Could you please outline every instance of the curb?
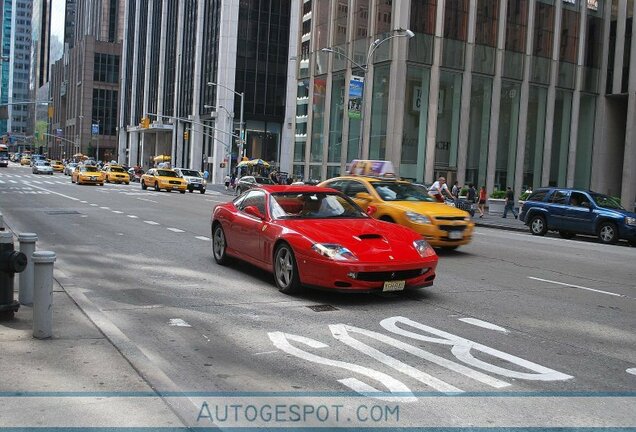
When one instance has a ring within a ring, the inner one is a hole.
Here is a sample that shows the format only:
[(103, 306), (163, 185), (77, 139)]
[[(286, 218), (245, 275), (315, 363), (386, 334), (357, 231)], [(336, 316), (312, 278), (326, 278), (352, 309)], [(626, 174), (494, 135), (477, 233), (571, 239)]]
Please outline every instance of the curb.
[(518, 227), (501, 225), (492, 223), (484, 222), (480, 222), (474, 221), (475, 225), (476, 226), (488, 228), (508, 231), (519, 232), (528, 232), (527, 228), (523, 227)]

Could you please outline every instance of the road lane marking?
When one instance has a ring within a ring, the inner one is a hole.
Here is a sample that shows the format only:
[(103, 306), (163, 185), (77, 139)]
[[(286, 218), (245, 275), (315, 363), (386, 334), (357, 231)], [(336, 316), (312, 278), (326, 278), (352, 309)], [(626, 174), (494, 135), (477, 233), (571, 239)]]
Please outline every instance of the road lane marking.
[(53, 185), (56, 183), (48, 181), (44, 181), (45, 184)]
[(92, 203), (92, 204), (89, 205), (91, 206), (96, 207), (99, 205), (97, 204)]
[(272, 351), (268, 351), (255, 353), (252, 355), (261, 355), (277, 353), (280, 351), (274, 350)]
[(186, 232), (177, 228), (167, 228), (167, 230), (177, 233), (181, 233)]
[(210, 238), (203, 236), (197, 236), (194, 238), (204, 241), (210, 241)]
[(619, 297), (627, 297), (624, 295), (615, 293), (596, 289), (581, 286), (577, 285), (571, 284), (555, 281), (539, 278), (533, 277), (528, 276), (528, 278), (534, 280), (554, 284), (564, 286), (585, 290), (599, 293)]
[(14, 180), (9, 180), (10, 183), (17, 184), (18, 182)]
[(510, 332), (508, 330), (495, 324), (494, 324), (474, 318), (459, 318), (458, 320), (469, 324), (484, 328), (501, 332), (506, 333)]
[(121, 211), (116, 210), (112, 210), (112, 213), (119, 214), (123, 214), (123, 212)]
[(636, 368), (630, 368), (626, 369), (626, 372), (633, 375), (636, 375)]
[(147, 202), (156, 203), (158, 204), (158, 202), (153, 200), (142, 198), (136, 198), (136, 199)]
[(79, 199), (74, 197), (69, 196), (58, 192), (53, 191), (37, 186), (27, 183), (28, 186), (38, 189), (42, 191), (58, 195), (74, 201), (79, 201)]
[(82, 201), (84, 200), (80, 201), (82, 203), (87, 204), (87, 201)]
[(138, 219), (138, 216), (134, 215), (127, 215), (127, 217), (134, 219)]
[(110, 210), (110, 208), (105, 206), (101, 206), (103, 207), (99, 207), (101, 208), (99, 209)]
[(160, 225), (160, 224), (154, 221), (150, 221), (144, 220), (144, 223), (151, 225)]
[(176, 319), (171, 319), (168, 321), (168, 325), (170, 326), (185, 327), (190, 327), (192, 326), (182, 319), (174, 318)]

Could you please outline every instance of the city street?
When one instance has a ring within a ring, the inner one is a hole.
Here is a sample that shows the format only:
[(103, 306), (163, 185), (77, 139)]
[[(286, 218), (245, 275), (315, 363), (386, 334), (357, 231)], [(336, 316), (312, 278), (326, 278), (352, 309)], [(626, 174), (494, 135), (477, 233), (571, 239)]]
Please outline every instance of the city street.
[[(364, 426), (389, 427), (515, 426), (636, 427), (636, 249), (623, 245), (609, 246), (586, 240), (565, 240), (554, 236), (534, 237), (527, 233), (477, 228), (473, 243), (452, 252), (442, 251), (434, 286), (418, 291), (386, 295), (350, 294), (310, 291), (294, 297), (278, 292), (271, 275), (241, 262), (219, 267), (211, 256), (210, 217), (213, 207), (232, 198), (212, 186), (205, 195), (143, 191), (137, 182), (129, 185), (79, 186), (63, 175), (39, 176), (13, 163), (0, 171), (0, 211), (12, 232), (37, 232), (39, 249), (56, 252), (55, 279), (154, 390), (165, 393), (166, 409), (173, 410), (186, 425), (280, 426), (285, 418), (289, 426)], [(225, 420), (218, 407), (250, 402), (261, 408), (265, 404), (286, 404), (277, 424), (260, 416), (254, 424), (249, 410)], [(289, 415), (289, 404), (310, 404), (297, 421)], [(23, 389), (0, 388), (0, 391), (42, 391), (25, 380)], [(328, 418), (316, 408), (328, 403)]]

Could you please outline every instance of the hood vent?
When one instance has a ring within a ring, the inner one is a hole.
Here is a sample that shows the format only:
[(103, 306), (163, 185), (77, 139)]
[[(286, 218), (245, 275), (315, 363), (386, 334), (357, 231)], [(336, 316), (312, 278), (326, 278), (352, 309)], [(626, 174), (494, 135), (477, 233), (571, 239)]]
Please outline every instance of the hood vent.
[(357, 236), (360, 240), (381, 239), (380, 240), (384, 239), (383, 238), (383, 236), (379, 234), (362, 234)]

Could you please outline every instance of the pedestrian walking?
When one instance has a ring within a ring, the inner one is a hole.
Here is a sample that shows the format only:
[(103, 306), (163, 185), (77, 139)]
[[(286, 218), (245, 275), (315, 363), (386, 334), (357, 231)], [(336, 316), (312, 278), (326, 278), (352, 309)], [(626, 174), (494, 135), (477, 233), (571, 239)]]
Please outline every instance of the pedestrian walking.
[(229, 188), (231, 180), (230, 176), (226, 174), (224, 180), (225, 190), (227, 191)]
[(485, 207), (487, 196), (486, 185), (482, 186), (479, 192), (478, 210), (480, 214), (480, 218), (484, 218), (483, 217), (485, 211)]
[(505, 201), (505, 206), (502, 218), (506, 218), (508, 213), (506, 212), (511, 211), (516, 220), (518, 216), (514, 209), (514, 194), (511, 188), (507, 187), (505, 198), (506, 202)]
[(453, 185), (451, 190), (451, 194), (456, 201), (459, 197), (460, 192), (460, 188), (458, 184), (458, 181), (455, 181)]
[(206, 180), (208, 180), (209, 176), (209, 171), (206, 169), (203, 173), (203, 178)]

